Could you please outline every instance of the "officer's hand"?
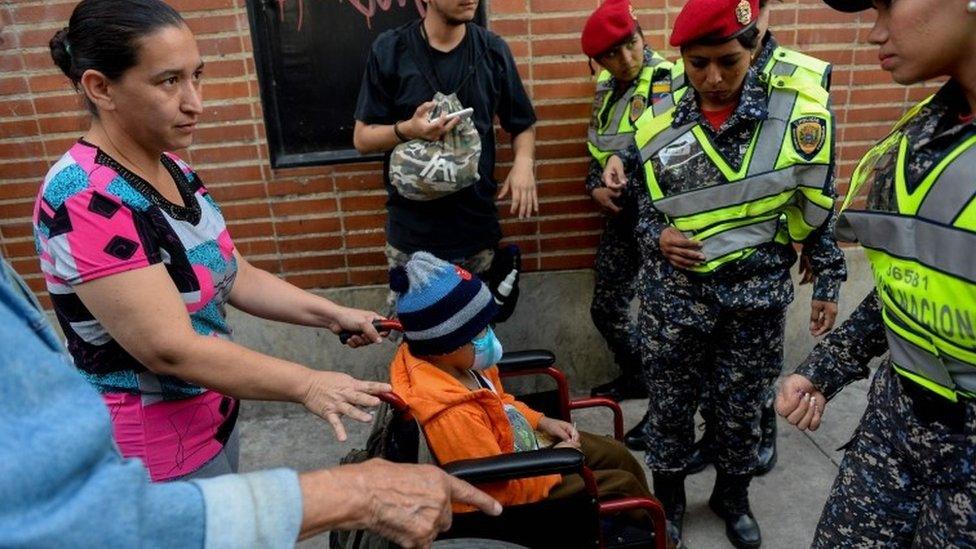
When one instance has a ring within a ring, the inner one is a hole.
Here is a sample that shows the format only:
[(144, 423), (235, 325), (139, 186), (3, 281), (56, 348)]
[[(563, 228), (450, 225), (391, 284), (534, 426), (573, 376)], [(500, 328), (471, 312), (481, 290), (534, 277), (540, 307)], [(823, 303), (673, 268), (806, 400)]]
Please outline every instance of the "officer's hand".
[(814, 300), (811, 303), (810, 328), (810, 332), (812, 336), (817, 337), (824, 335), (833, 328), (838, 312), (838, 307), (836, 303), (824, 301)]
[(621, 195), (620, 191), (604, 187), (600, 187), (595, 189), (591, 192), (591, 196), (601, 209), (603, 213), (610, 215), (616, 214), (620, 212), (621, 208), (614, 203), (613, 199)]
[(798, 271), (801, 276), (800, 285), (809, 284), (815, 282), (816, 278), (813, 272), (811, 262), (808, 256), (804, 254), (801, 254), (800, 258)]
[(607, 162), (603, 172), (602, 180), (605, 187), (615, 190), (621, 190), (627, 185), (627, 180), (623, 162), (618, 156), (613, 154)]
[(412, 118), (407, 121), (402, 123), (399, 127), (401, 132), (409, 139), (422, 139), (430, 141), (436, 141), (441, 139), (447, 132), (451, 130), (461, 121), (459, 117), (448, 120), (442, 116), (430, 121), (427, 119), (430, 112), (437, 104), (433, 101), (429, 101), (418, 106)]
[(662, 233), (659, 243), (660, 248), (663, 254), (671, 264), (678, 268), (688, 269), (698, 265), (706, 259), (704, 254), (700, 251), (702, 247), (702, 242), (689, 239), (677, 229), (669, 226)]
[(826, 400), (822, 392), (817, 389), (810, 380), (800, 374), (792, 374), (783, 380), (775, 402), (775, 407), (778, 414), (802, 431), (807, 429), (814, 431), (819, 428), (826, 405)]

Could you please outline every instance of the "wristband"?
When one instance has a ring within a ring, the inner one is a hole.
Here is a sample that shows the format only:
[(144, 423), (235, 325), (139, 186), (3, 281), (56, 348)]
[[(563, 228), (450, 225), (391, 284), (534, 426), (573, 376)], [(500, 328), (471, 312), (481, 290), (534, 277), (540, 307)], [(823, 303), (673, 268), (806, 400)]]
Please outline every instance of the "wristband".
[(393, 130), (396, 137), (402, 143), (409, 141), (409, 139), (399, 130), (398, 126), (402, 121), (397, 121), (393, 126)]

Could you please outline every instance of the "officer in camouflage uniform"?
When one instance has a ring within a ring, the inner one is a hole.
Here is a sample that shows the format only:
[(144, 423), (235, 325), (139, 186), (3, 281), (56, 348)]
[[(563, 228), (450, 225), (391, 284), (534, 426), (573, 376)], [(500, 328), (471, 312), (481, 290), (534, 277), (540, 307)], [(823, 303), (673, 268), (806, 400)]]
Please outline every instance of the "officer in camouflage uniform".
[[(800, 429), (818, 429), (826, 401), (851, 381), (868, 377), (868, 361), (889, 352), (874, 378), (866, 411), (847, 450), (819, 522), (813, 546), (819, 548), (880, 546), (887, 547), (976, 547), (976, 353), (976, 266), (972, 260), (976, 242), (976, 204), (972, 177), (976, 170), (976, 84), (970, 52), (976, 51), (976, 2), (934, 2), (930, 0), (900, 0), (895, 4), (877, 1), (878, 19), (868, 39), (881, 47), (883, 68), (892, 72), (896, 82), (910, 84), (944, 75), (951, 78), (936, 94), (912, 108), (888, 136), (866, 154), (852, 176), (850, 192), (837, 223), (838, 238), (861, 242), (872, 265), (876, 287), (843, 325), (827, 337), (783, 384), (777, 399), (777, 410)], [(866, 0), (832, 0), (827, 3), (842, 11), (861, 11), (873, 6)]]
[[(768, 29), (770, 10), (768, 0), (759, 0), (760, 14), (756, 24), (762, 37), (758, 53), (753, 62), (753, 66), (768, 77), (780, 70), (777, 66), (784, 58), (810, 60), (809, 70), (800, 70), (793, 73), (798, 76), (807, 77), (829, 91), (830, 87), (831, 66), (823, 67), (823, 62), (800, 54), (782, 47)], [(768, 389), (762, 405), (760, 418), (761, 440), (757, 454), (755, 474), (759, 476), (768, 473), (776, 463), (776, 415), (772, 405), (777, 390), (773, 383)], [(690, 475), (701, 471), (714, 460), (714, 419), (710, 396), (710, 383), (703, 387), (699, 411), (704, 421), (704, 434), (695, 444), (687, 470)], [(808, 267), (811, 261), (805, 255), (801, 259), (801, 285), (812, 282), (814, 278)], [(684, 76), (678, 76), (683, 84)]]
[(652, 90), (651, 83), (667, 74), (672, 66), (645, 45), (642, 33), (628, 0), (606, 0), (587, 20), (581, 38), (583, 52), (603, 67), (598, 79), (589, 129), (588, 148), (592, 157), (585, 185), (586, 191), (600, 207), (606, 217), (604, 230), (596, 253), (594, 293), (590, 311), (594, 324), (606, 341), (621, 372), (618, 378), (592, 389), (591, 396), (621, 400), (647, 397), (646, 387), (642, 379), (639, 343), (636, 324), (631, 317), (630, 307), (636, 291), (637, 276), (640, 262), (635, 233), (637, 210), (632, 188), (610, 189), (602, 184), (602, 171), (610, 154), (630, 145), (636, 120), (659, 99), (669, 93), (667, 85)]
[(833, 239), (833, 122), (825, 89), (793, 74), (800, 66), (767, 78), (749, 63), (760, 36), (755, 26), (758, 4), (744, 0), (690, 0), (677, 18), (670, 43), (681, 47), (690, 87), (678, 97), (675, 108), (638, 125), (635, 150), (609, 161), (604, 181), (621, 180), (626, 172), (642, 174), (638, 228), (642, 262), (641, 306), (638, 320), (650, 400), (646, 437), (648, 465), (654, 475), (655, 493), (665, 506), (672, 538), (678, 543), (685, 505), (684, 476), (694, 438), (694, 416), (702, 384), (713, 383), (717, 480), (709, 505), (725, 520), (727, 536), (736, 547), (758, 547), (762, 539), (748, 502), (748, 485), (752, 477), (759, 440), (758, 416), (764, 395), (781, 370), (786, 308), (794, 297), (789, 268), (797, 259), (791, 242), (802, 242), (817, 277), (812, 308), (820, 332), (832, 326), (840, 283), (847, 277), (843, 256)]

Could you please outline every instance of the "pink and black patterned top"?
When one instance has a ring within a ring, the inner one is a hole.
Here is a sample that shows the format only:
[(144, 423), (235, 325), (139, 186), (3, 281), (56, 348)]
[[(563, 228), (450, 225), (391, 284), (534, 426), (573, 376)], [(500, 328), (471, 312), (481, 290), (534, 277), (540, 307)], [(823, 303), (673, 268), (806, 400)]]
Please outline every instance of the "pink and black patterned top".
[[(224, 311), (237, 271), (234, 248), (220, 210), (189, 165), (168, 152), (159, 159), (177, 183), (184, 204), (172, 204), (150, 185), (92, 144), (79, 141), (49, 170), (34, 207), (34, 237), (47, 287), (76, 367), (100, 391), (111, 410), (117, 438), (124, 455), (144, 458), (155, 480), (176, 477), (196, 469), (219, 452), (231, 430), (237, 409), (236, 401), (172, 376), (155, 375), (144, 367), (112, 338), (76, 295), (74, 286), (107, 276), (163, 263), (189, 314), (193, 328), (198, 334), (229, 339), (231, 335)], [(154, 297), (146, 294), (147, 303)]]

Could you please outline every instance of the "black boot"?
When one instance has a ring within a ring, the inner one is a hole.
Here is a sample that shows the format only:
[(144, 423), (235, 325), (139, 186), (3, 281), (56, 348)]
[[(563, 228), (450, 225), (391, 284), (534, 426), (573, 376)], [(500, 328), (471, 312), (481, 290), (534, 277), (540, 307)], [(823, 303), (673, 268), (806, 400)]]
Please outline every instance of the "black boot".
[(755, 476), (761, 476), (767, 474), (775, 466), (777, 459), (777, 449), (776, 445), (777, 429), (777, 423), (776, 414), (773, 407), (773, 401), (771, 400), (762, 408), (760, 422), (761, 438), (758, 450), (757, 463), (754, 473)]
[(684, 488), (685, 474), (681, 473), (652, 472), (654, 494), (664, 507), (667, 520), (666, 530), (671, 542), (676, 549), (682, 547), (682, 526), (686, 505), (685, 486)]
[(647, 398), (646, 386), (642, 381), (636, 380), (631, 376), (624, 374), (609, 382), (595, 387), (591, 391), (591, 397), (602, 397), (609, 398), (618, 402), (625, 400), (632, 399)]
[(749, 506), (748, 497), (748, 485), (753, 475), (749, 474), (732, 475), (718, 470), (713, 492), (709, 500), (709, 505), (714, 512), (724, 519), (726, 526), (726, 535), (734, 547), (741, 549), (751, 549), (761, 547), (761, 534), (759, 526), (754, 517)]
[(688, 475), (695, 474), (705, 469), (708, 465), (714, 461), (714, 438), (711, 429), (707, 425), (701, 438), (693, 445), (689, 463), (685, 470)]
[(625, 444), (629, 449), (637, 451), (647, 451), (648, 449), (646, 439), (644, 433), (644, 429), (648, 421), (648, 415), (646, 412), (645, 414), (638, 424), (626, 432), (624, 439)]

